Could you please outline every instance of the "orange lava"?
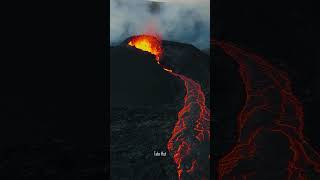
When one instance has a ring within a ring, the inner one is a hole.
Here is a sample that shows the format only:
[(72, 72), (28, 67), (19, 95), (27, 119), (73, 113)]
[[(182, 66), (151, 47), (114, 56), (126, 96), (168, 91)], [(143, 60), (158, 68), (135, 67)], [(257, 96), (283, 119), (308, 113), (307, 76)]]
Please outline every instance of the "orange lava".
[[(143, 35), (133, 37), (129, 42), (128, 45), (136, 47), (138, 49), (149, 52), (156, 56), (157, 63), (166, 71), (184, 82), (186, 93), (184, 99), (184, 105), (177, 115), (178, 119), (175, 125), (171, 136), (168, 142), (167, 147), (170, 154), (173, 158), (177, 168), (178, 180), (189, 179), (200, 179), (205, 180), (209, 178), (209, 171), (208, 171), (200, 166), (209, 162), (209, 158), (200, 158), (199, 148), (203, 146), (203, 144), (209, 144), (210, 140), (210, 111), (205, 104), (205, 95), (201, 88), (200, 84), (193, 80), (181, 74), (178, 74), (160, 64), (159, 60), (163, 50), (161, 47), (161, 39), (153, 36)], [(207, 153), (204, 157), (208, 157)]]
[[(293, 153), (281, 170), (286, 171), (287, 180), (300, 180), (319, 179), (320, 175), (320, 155), (307, 141), (303, 134), (304, 118), (303, 106), (299, 99), (294, 95), (288, 74), (274, 67), (265, 59), (257, 55), (246, 50), (241, 49), (231, 43), (214, 41), (214, 44), (223, 49), (225, 53), (234, 59), (239, 65), (239, 72), (245, 86), (246, 98), (245, 104), (238, 117), (238, 139), (236, 144), (229, 153), (224, 156), (219, 162), (218, 169), (218, 180), (241, 179), (261, 179), (265, 174), (255, 165), (262, 159), (266, 158), (261, 150), (261, 145), (258, 146), (257, 136), (263, 137), (267, 133), (272, 133), (286, 138), (289, 145), (283, 146)], [(274, 164), (279, 163), (279, 159), (275, 159)], [(246, 170), (240, 169), (245, 164)], [(274, 142), (271, 138), (269, 142)], [(262, 119), (261, 113), (264, 115)]]
[[(178, 119), (173, 130), (172, 135), (169, 140), (167, 146), (169, 153), (172, 155), (177, 167), (178, 178), (179, 180), (188, 179), (200, 179), (204, 180), (209, 179), (209, 172), (201, 166), (209, 162), (209, 158), (201, 159), (201, 153), (198, 153), (201, 146), (205, 144), (209, 144), (210, 140), (210, 109), (206, 107), (205, 102), (205, 95), (199, 83), (183, 75), (172, 72), (170, 73), (184, 81), (186, 92), (184, 99), (184, 104), (183, 108), (179, 111), (178, 115)], [(209, 157), (209, 153), (204, 156)], [(192, 165), (188, 167), (187, 164)]]
[(136, 47), (138, 49), (149, 52), (157, 57), (156, 58), (156, 59), (159, 64), (160, 57), (162, 53), (161, 42), (160, 38), (154, 37), (155, 36), (143, 35), (133, 37), (129, 42), (128, 45)]

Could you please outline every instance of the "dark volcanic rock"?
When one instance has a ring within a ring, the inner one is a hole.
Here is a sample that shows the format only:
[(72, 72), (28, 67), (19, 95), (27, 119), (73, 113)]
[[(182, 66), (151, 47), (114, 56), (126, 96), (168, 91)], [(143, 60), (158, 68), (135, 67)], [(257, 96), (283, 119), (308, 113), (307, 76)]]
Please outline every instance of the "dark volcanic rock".
[[(190, 78), (199, 82), (204, 89), (210, 86), (210, 57), (208, 54), (203, 52), (192, 45), (188, 44), (170, 41), (162, 40), (162, 44), (163, 52), (160, 62), (161, 64), (177, 73), (184, 75)], [(128, 43), (132, 37), (130, 37), (120, 44), (122, 47), (128, 47)]]
[[(191, 45), (166, 41), (162, 41), (164, 52), (160, 61), (161, 65), (157, 64), (154, 56), (147, 52), (142, 51), (128, 45), (129, 38), (119, 46), (111, 48), (110, 71), (111, 69), (111, 83), (110, 87), (111, 91), (111, 149), (111, 179), (161, 179), (165, 180), (172, 179), (178, 179), (175, 164), (167, 149), (167, 144), (177, 120), (177, 116), (183, 105), (185, 92), (184, 82), (178, 78), (163, 70), (161, 66), (167, 67), (178, 73), (186, 76), (200, 83), (206, 96), (207, 103), (209, 104), (209, 81), (210, 73), (209, 56)], [(167, 157), (154, 157), (153, 151), (163, 151), (167, 153)]]
[(169, 66), (173, 71), (177, 73), (182, 74), (199, 82), (204, 86), (209, 85), (210, 71), (210, 56), (201, 51), (192, 45), (181, 43), (163, 40), (162, 43), (164, 53), (161, 61), (164, 65)]
[[(111, 144), (110, 148), (111, 154), (111, 179), (161, 179), (165, 180), (170, 179), (177, 179), (176, 168), (172, 158), (169, 155), (166, 149), (167, 141), (170, 137), (173, 126), (176, 120), (177, 107), (173, 106), (164, 106), (160, 108), (152, 108), (148, 107), (140, 108), (113, 108), (111, 111)], [(154, 151), (162, 151), (167, 153), (167, 157), (156, 157), (153, 155)]]
[(179, 92), (184, 89), (183, 84), (180, 80), (163, 70), (156, 62), (153, 55), (136, 49), (132, 47), (119, 46), (111, 48), (110, 67), (110, 94), (112, 106), (124, 106), (159, 105), (169, 103), (173, 103)]
[(220, 48), (214, 47), (213, 62), (213, 75), (212, 75), (214, 84), (213, 91), (214, 97), (213, 104), (214, 108), (213, 117), (213, 125), (212, 125), (214, 133), (213, 139), (214, 145), (214, 154), (216, 159), (220, 159), (223, 154), (229, 151), (236, 141), (237, 131), (236, 132), (237, 122), (237, 116), (241, 109), (245, 101), (245, 92), (242, 81), (239, 75), (238, 65), (234, 62), (232, 58), (224, 54), (224, 52)]

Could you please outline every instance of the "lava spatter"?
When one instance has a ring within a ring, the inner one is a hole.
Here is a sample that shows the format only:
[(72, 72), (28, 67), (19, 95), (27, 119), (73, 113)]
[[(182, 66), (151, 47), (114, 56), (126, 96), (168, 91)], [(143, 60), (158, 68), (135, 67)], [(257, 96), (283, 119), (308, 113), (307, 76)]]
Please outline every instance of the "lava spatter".
[[(246, 98), (245, 104), (238, 117), (238, 131), (239, 133), (237, 142), (234, 148), (219, 161), (219, 166), (218, 170), (219, 176), (219, 180), (242, 178), (248, 180), (262, 179), (261, 172), (256, 171), (256, 165), (252, 164), (251, 172), (245, 172), (241, 171), (241, 163), (247, 163), (247, 168), (249, 167), (248, 163), (255, 159), (263, 159), (263, 154), (257, 152), (257, 136), (264, 136), (266, 133), (279, 135), (288, 141), (287, 151), (291, 151), (291, 156), (283, 169), (286, 173), (286, 179), (291, 180), (300, 180), (319, 179), (320, 175), (320, 156), (305, 139), (303, 133), (303, 108), (297, 97), (293, 93), (291, 87), (291, 83), (286, 73), (275, 68), (264, 59), (252, 53), (241, 49), (230, 43), (220, 42), (214, 41), (213, 43), (223, 49), (226, 54), (233, 58), (239, 65), (240, 75), (245, 86)], [(272, 144), (264, 144), (264, 146), (269, 146)]]
[[(209, 179), (209, 157), (210, 129), (210, 111), (205, 104), (205, 96), (201, 88), (200, 84), (185, 76), (174, 72), (170, 69), (162, 67), (164, 70), (180, 79), (184, 82), (186, 93), (184, 99), (184, 105), (177, 115), (178, 119), (176, 123), (171, 136), (167, 144), (167, 148), (171, 156), (172, 156), (177, 167), (177, 172), (179, 180), (186, 179), (203, 179), (201, 180)], [(151, 36), (143, 35), (132, 37), (128, 44), (137, 48), (155, 55), (159, 65), (162, 52), (161, 43), (159, 39)], [(205, 164), (207, 169), (201, 166)]]
[(135, 36), (129, 41), (128, 45), (136, 47), (136, 48), (150, 53), (156, 56), (156, 59), (159, 65), (159, 61), (162, 53), (161, 43), (161, 39), (158, 37), (156, 37), (148, 35), (138, 35), (140, 36)]

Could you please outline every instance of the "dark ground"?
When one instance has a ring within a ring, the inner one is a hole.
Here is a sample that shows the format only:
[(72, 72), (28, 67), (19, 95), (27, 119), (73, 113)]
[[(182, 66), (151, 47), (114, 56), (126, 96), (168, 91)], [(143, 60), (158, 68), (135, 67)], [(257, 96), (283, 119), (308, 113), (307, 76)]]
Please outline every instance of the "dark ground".
[[(172, 158), (167, 150), (167, 144), (177, 120), (177, 114), (183, 106), (185, 91), (183, 81), (163, 70), (156, 62), (153, 56), (146, 52), (141, 51), (126, 45), (126, 41), (121, 45), (112, 47), (110, 51), (110, 83), (111, 108), (110, 113), (111, 145), (110, 149), (111, 165), (111, 180), (124, 179), (177, 179), (176, 166)], [(209, 65), (209, 56), (200, 51), (191, 45), (167, 41), (164, 41), (163, 45), (164, 49), (164, 54), (161, 60), (165, 65), (176, 72), (183, 74), (203, 84), (202, 88), (205, 90), (208, 103), (209, 101)], [(163, 151), (167, 153), (167, 157), (154, 157), (153, 151)]]
[[(141, 51), (131, 47), (122, 46), (118, 46), (110, 48), (110, 107), (110, 157), (111, 180), (124, 179), (177, 179), (174, 161), (169, 155), (166, 147), (167, 141), (170, 137), (173, 128), (176, 121), (176, 115), (183, 103), (184, 89), (183, 83), (162, 69), (156, 62), (154, 58), (151, 54)], [(167, 157), (154, 157), (154, 151), (163, 151), (167, 153)]]
[[(29, 162), (33, 169), (45, 169), (34, 173), (33, 179), (43, 179), (42, 173), (55, 173), (50, 169), (56, 169), (56, 179), (63, 179), (64, 176), (78, 178), (85, 171), (84, 179), (88, 173), (101, 172), (108, 159), (108, 153), (100, 155), (109, 149), (105, 147), (107, 141), (106, 128), (109, 124), (105, 122), (106, 111), (106, 103), (108, 89), (105, 85), (107, 73), (105, 60), (107, 56), (108, 28), (108, 1), (102, 1), (98, 4), (78, 1), (31, 1), (10, 1), (3, 4), (2, 28), (1, 71), (1, 132), (1, 154), (0, 171), (3, 179), (21, 179), (24, 172), (31, 172)], [(231, 41), (273, 60), (280, 62), (274, 64), (287, 70), (295, 84), (294, 88), (305, 107), (305, 134), (317, 150), (320, 143), (318, 133), (319, 125), (317, 108), (320, 101), (319, 70), (319, 49), (317, 37), (318, 29), (315, 11), (316, 6), (308, 1), (244, 1), (214, 0), (212, 4), (212, 34), (216, 39)], [(221, 90), (225, 87), (236, 88), (239, 80), (235, 73), (236, 67), (232, 63), (229, 71), (213, 71), (212, 77), (226, 77), (226, 81), (213, 81)], [(227, 105), (234, 102), (231, 98), (226, 99), (222, 97), (230, 97), (238, 98), (225, 91), (218, 92), (213, 91), (212, 96), (221, 99), (213, 102), (212, 107), (221, 107), (215, 116), (226, 116), (229, 109)], [(230, 145), (224, 145), (225, 138), (212, 143), (219, 152), (213, 151), (219, 155)], [(216, 136), (230, 138), (228, 131), (214, 130), (222, 133)], [(101, 175), (100, 179), (105, 179), (108, 168)], [(226, 85), (234, 78), (234, 85)], [(64, 162), (63, 154), (67, 156), (67, 163)], [(97, 163), (96, 157), (105, 163)], [(228, 69), (229, 65), (221, 65)], [(227, 115), (232, 118), (236, 115)], [(221, 126), (216, 124), (213, 128)], [(238, 109), (235, 105), (234, 112)], [(80, 160), (82, 165), (77, 165)], [(31, 173), (26, 173), (29, 178)], [(61, 164), (67, 164), (64, 168)]]
[[(317, 37), (318, 29), (314, 6), (311, 2), (306, 1), (243, 1), (217, 0), (212, 2), (212, 35), (215, 39), (233, 42), (243, 48), (248, 49), (270, 60), (273, 65), (287, 72), (293, 84), (293, 89), (296, 95), (303, 103), (305, 114), (305, 126), (304, 131), (306, 136), (316, 150), (320, 151), (320, 139), (317, 133), (320, 125), (318, 119), (317, 107), (320, 102), (319, 48), (317, 41)], [(221, 52), (213, 50), (213, 74), (214, 80), (211, 84), (215, 86), (213, 89), (213, 107), (217, 108), (214, 114), (220, 118), (236, 119), (236, 111), (241, 110), (241, 101), (243, 104), (243, 96), (235, 95), (243, 91), (237, 86), (240, 84), (236, 66), (231, 62), (229, 58), (224, 56)], [(214, 152), (219, 159), (231, 143), (234, 143), (234, 138), (229, 139), (234, 129), (235, 124), (222, 121), (214, 120), (217, 124), (213, 126), (213, 132), (217, 132), (214, 147)], [(222, 70), (225, 68), (229, 70)]]

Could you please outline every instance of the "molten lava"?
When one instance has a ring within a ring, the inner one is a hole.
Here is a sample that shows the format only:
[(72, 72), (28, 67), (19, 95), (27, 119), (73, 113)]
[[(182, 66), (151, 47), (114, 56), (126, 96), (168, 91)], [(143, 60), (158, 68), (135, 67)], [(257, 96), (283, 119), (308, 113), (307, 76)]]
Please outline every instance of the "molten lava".
[[(174, 161), (177, 167), (177, 173), (179, 180), (186, 179), (200, 179), (204, 180), (209, 179), (209, 170), (202, 167), (202, 166), (209, 167), (209, 153), (210, 131), (210, 111), (205, 104), (205, 96), (199, 83), (181, 74), (177, 74), (170, 69), (163, 67), (161, 68), (184, 82), (186, 93), (184, 99), (184, 105), (177, 115), (177, 121), (167, 145), (168, 150)], [(158, 64), (160, 65), (160, 57), (162, 53), (161, 43), (160, 39), (152, 36), (142, 35), (133, 37), (129, 42), (128, 45), (132, 46), (155, 55)], [(200, 153), (203, 148), (209, 151)]]
[(205, 104), (205, 95), (201, 88), (200, 84), (189, 78), (183, 75), (171, 72), (171, 74), (179, 78), (184, 81), (186, 92), (184, 99), (184, 104), (183, 108), (179, 112), (177, 121), (173, 130), (172, 135), (169, 140), (167, 146), (169, 152), (172, 156), (177, 166), (178, 180), (188, 179), (200, 179), (204, 180), (209, 179), (209, 170), (204, 167), (209, 167), (209, 153), (210, 131), (210, 109), (207, 108)]
[(141, 50), (146, 51), (156, 56), (156, 59), (159, 65), (159, 63), (160, 57), (162, 53), (161, 42), (160, 38), (154, 37), (155, 36), (143, 35), (133, 37), (129, 42), (128, 45), (136, 47), (136, 48)]
[[(218, 168), (219, 180), (240, 179), (252, 180), (261, 179), (266, 175), (263, 171), (267, 171), (270, 169), (256, 166), (268, 157), (262, 157), (268, 154), (262, 149), (271, 146), (274, 140), (266, 138), (268, 134), (273, 134), (286, 139), (289, 144), (282, 147), (277, 146), (278, 149), (283, 148), (288, 149), (292, 153), (290, 158), (278, 170), (285, 172), (286, 179), (291, 180), (299, 180), (320, 179), (320, 155), (307, 141), (303, 134), (304, 116), (302, 104), (294, 94), (292, 89), (291, 82), (288, 77), (287, 73), (274, 67), (265, 59), (246, 50), (241, 49), (230, 43), (214, 41), (214, 44), (223, 49), (225, 53), (234, 59), (239, 65), (239, 71), (245, 87), (246, 99), (245, 104), (238, 117), (238, 139), (236, 144), (229, 153), (224, 156), (219, 162)], [(266, 147), (262, 146), (261, 142), (268, 142)], [(275, 159), (272, 163), (279, 164), (279, 160)], [(242, 168), (245, 163), (245, 170)], [(264, 141), (261, 139), (269, 139)]]

